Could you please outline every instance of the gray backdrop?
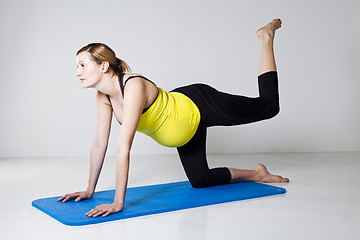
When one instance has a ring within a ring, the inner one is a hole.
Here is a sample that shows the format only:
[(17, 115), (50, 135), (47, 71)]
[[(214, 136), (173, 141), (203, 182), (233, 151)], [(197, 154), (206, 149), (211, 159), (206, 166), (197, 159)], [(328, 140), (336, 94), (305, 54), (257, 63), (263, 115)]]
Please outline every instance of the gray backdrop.
[[(359, 66), (359, 42), (360, 2), (356, 0), (342, 1), (292, 1), (288, 0), (276, 1), (264, 0), (260, 1), (158, 0), (78, 1), (74, 0), (58, 1), (10, 1), (0, 0), (0, 7), (0, 60), (1, 76), (0, 99), (0, 157), (77, 156), (87, 156), (96, 130), (95, 90), (84, 90), (75, 75), (75, 52), (81, 47), (91, 42), (104, 42), (114, 49), (119, 57), (123, 59), (131, 66), (133, 71), (147, 76), (165, 90), (195, 82), (204, 82), (224, 91), (251, 96), (257, 96), (257, 73), (260, 57), (260, 43), (255, 34), (256, 30), (274, 18), (281, 17), (284, 26), (276, 34), (275, 49), (280, 81), (281, 112), (275, 119), (237, 127), (216, 127), (209, 130), (208, 151), (214, 153), (277, 152), (360, 151)], [(145, 135), (137, 133), (132, 154), (164, 154), (175, 153), (174, 149), (162, 147)], [(114, 120), (108, 153), (113, 156), (120, 128)]]

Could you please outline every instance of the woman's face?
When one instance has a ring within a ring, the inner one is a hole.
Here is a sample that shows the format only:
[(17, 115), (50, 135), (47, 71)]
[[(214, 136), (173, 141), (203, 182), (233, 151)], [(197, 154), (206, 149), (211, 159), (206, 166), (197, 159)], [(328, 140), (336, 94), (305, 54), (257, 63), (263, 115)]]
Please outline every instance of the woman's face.
[(76, 76), (79, 77), (83, 88), (88, 88), (95, 87), (98, 82), (100, 81), (101, 75), (101, 65), (96, 64), (91, 58), (91, 54), (85, 51), (80, 53), (79, 53), (76, 58), (77, 67)]

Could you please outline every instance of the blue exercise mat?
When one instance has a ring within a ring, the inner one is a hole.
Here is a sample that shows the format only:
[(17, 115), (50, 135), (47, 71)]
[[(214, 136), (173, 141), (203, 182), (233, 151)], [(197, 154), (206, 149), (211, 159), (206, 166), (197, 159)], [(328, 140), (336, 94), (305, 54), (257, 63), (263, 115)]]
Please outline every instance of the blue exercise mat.
[(198, 207), (228, 202), (267, 196), (285, 193), (286, 189), (259, 183), (251, 182), (246, 182), (216, 186), (212, 187), (197, 189), (193, 188), (188, 181), (129, 188), (128, 187), (123, 211), (106, 217), (99, 216), (95, 218), (86, 216), (86, 213), (98, 205), (112, 203), (114, 198), (115, 190), (103, 191), (94, 193), (93, 198), (91, 199), (78, 202), (70, 201), (63, 203), (56, 200), (61, 196), (34, 200), (31, 205), (44, 212), (64, 224), (74, 226), (86, 225), (123, 219), (178, 210)]

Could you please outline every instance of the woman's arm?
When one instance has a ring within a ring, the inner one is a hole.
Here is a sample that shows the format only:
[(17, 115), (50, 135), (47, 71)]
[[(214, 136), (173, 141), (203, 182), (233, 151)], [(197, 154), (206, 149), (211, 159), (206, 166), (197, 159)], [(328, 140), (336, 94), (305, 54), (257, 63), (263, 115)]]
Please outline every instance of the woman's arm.
[(87, 213), (87, 216), (97, 217), (101, 215), (104, 217), (117, 212), (122, 211), (124, 204), (128, 179), (129, 163), (130, 152), (136, 129), (146, 102), (146, 94), (144, 80), (134, 78), (126, 84), (124, 96), (124, 113), (122, 123), (122, 127), (117, 146), (116, 157), (117, 162), (116, 173), (116, 192), (113, 204), (104, 204), (99, 206)]
[(94, 141), (91, 148), (90, 155), (90, 168), (88, 186), (87, 191), (94, 193), (96, 186), (103, 164), (108, 144), (108, 140), (110, 132), (111, 127), (112, 115), (112, 108), (108, 99), (104, 94), (98, 91), (96, 99), (97, 109), (97, 122), (96, 133)]
[(75, 199), (75, 201), (78, 201), (91, 198), (95, 190), (98, 179), (101, 171), (107, 148), (109, 135), (111, 126), (112, 114), (112, 109), (109, 102), (108, 98), (103, 93), (97, 92), (96, 100), (97, 110), (97, 122), (96, 133), (94, 141), (91, 148), (90, 155), (90, 168), (88, 186), (86, 191), (67, 194), (57, 200), (65, 202), (69, 200)]
[(124, 105), (124, 114), (121, 133), (120, 134), (118, 143), (117, 148), (117, 153), (116, 188), (116, 192), (114, 202), (117, 203), (123, 203), (125, 196), (129, 166), (129, 162), (130, 152), (132, 145), (134, 137), (146, 100), (146, 96), (144, 81), (140, 79), (133, 79), (127, 83), (125, 90)]

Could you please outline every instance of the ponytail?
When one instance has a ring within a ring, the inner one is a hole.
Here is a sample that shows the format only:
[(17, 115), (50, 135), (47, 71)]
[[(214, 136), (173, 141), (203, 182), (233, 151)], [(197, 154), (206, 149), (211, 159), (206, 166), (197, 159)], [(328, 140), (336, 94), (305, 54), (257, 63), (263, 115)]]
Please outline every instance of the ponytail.
[(131, 72), (131, 70), (128, 64), (124, 61), (118, 58), (116, 58), (116, 63), (119, 74), (127, 72)]

